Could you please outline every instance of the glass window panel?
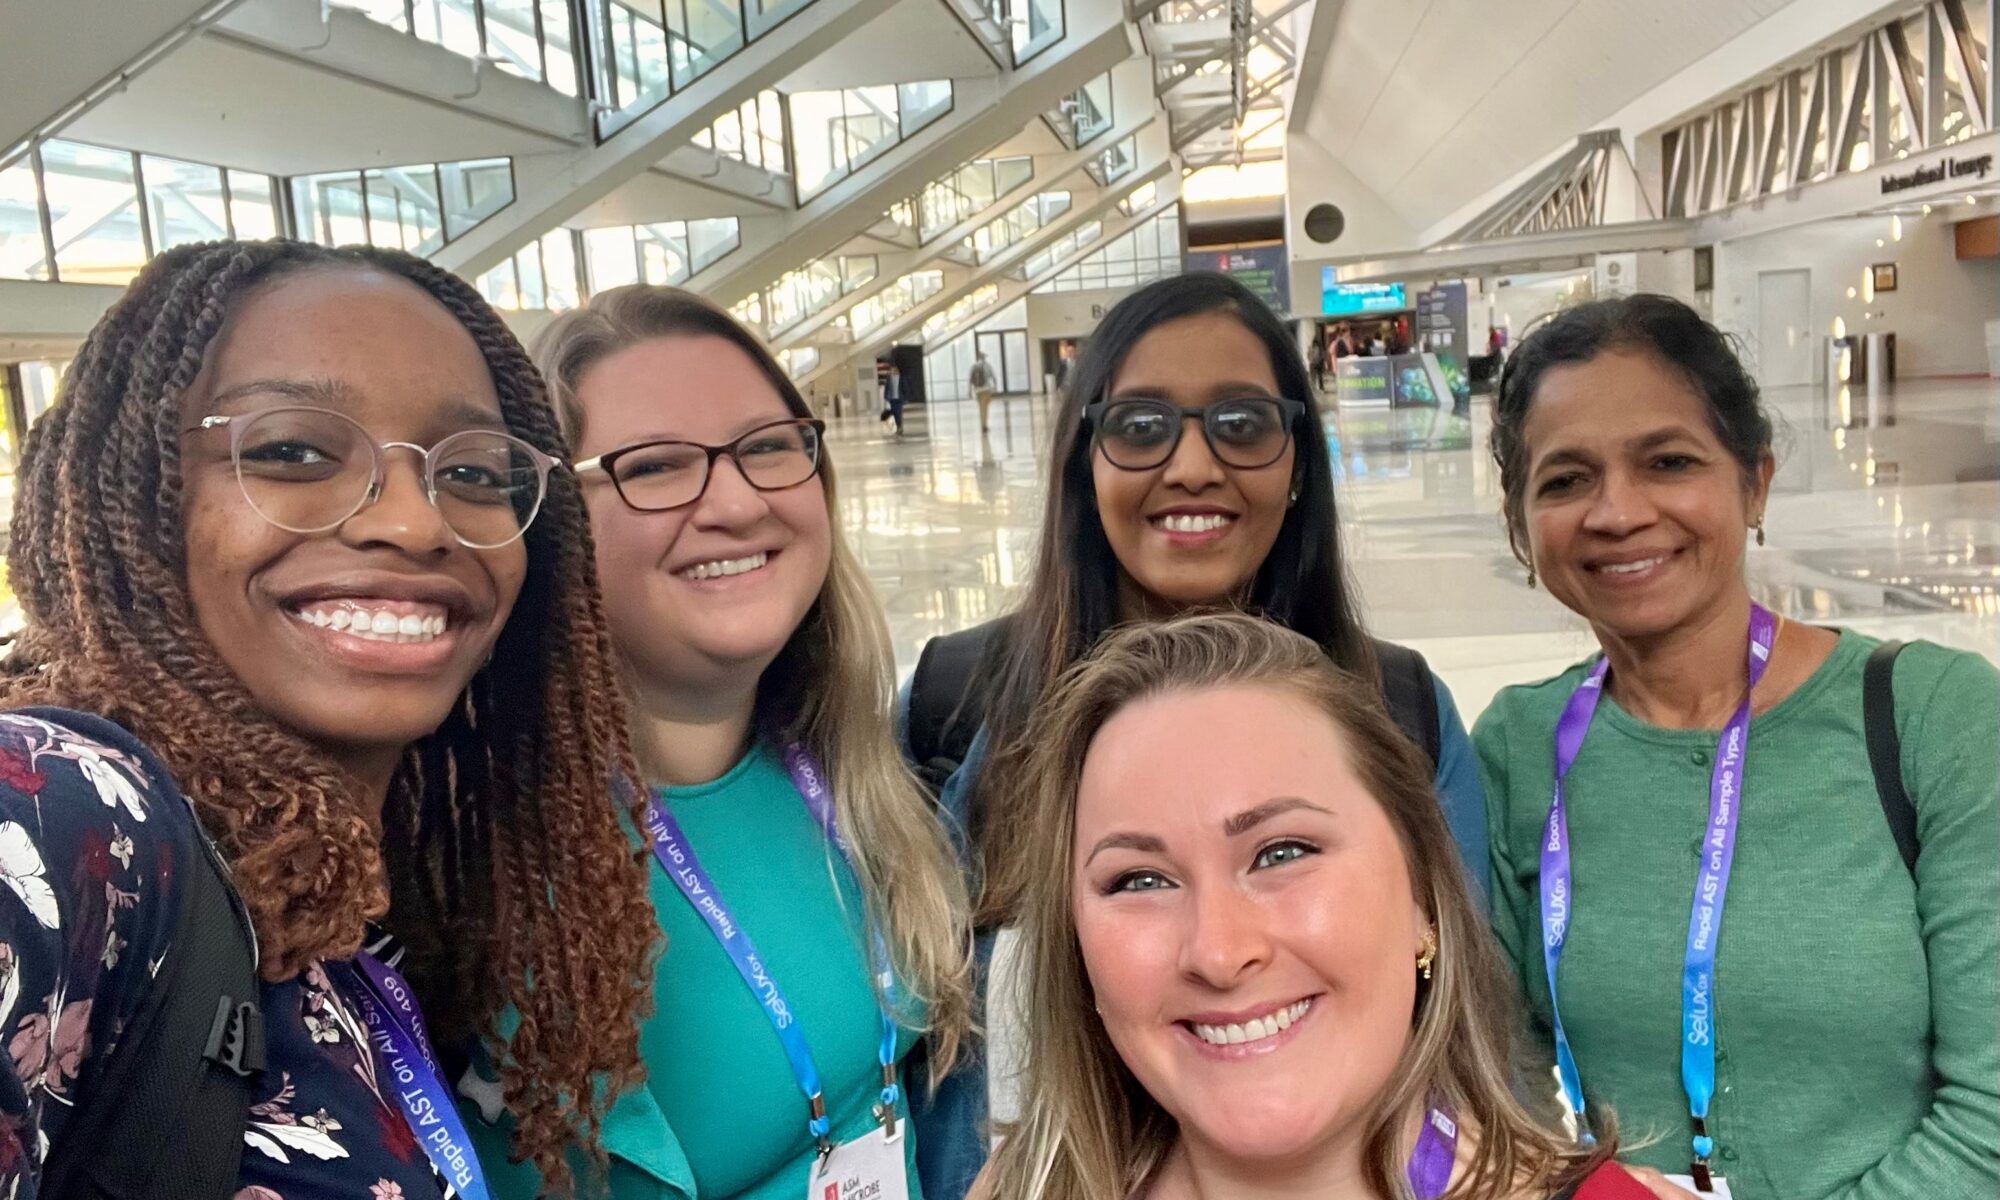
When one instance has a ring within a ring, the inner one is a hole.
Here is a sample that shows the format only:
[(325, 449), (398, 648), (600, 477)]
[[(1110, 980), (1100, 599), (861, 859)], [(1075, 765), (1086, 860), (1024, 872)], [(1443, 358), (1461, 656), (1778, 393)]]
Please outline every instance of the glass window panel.
[(619, 286), (639, 282), (638, 264), (635, 252), (633, 228), (621, 227), (585, 230), (584, 237), (586, 260), (593, 290), (600, 291)]
[(474, 0), (412, 0), (416, 36), (466, 57), (474, 57), (481, 52), (478, 26), (475, 17)]
[(559, 310), (577, 307), (581, 302), (581, 288), (575, 256), (575, 245), (571, 231), (560, 227), (541, 238), (543, 262), (548, 308)]
[(403, 32), (409, 32), (405, 7), (403, 0), (333, 0), (334, 6), (358, 12), (376, 22)]
[(511, 162), (503, 158), (439, 164), (443, 185), (443, 213), (444, 235), (447, 240), (460, 236), (476, 224), (512, 201), (514, 197)]
[(542, 78), (541, 52), (536, 35), (536, 0), (483, 0), (484, 26), (486, 53), (497, 61), (502, 69), (524, 78), (538, 81)]
[(848, 163), (837, 128), (843, 119), (842, 94), (836, 91), (799, 92), (789, 97), (795, 177), (800, 197), (810, 197), (847, 172)]
[(230, 210), (236, 237), (240, 239), (265, 239), (279, 236), (278, 213), (271, 177), (253, 172), (230, 170), (227, 174), (230, 197)]
[(844, 95), (844, 116), (840, 126), (850, 170), (874, 159), (895, 145), (903, 134), (898, 115), (898, 94), (906, 85), (886, 85), (849, 89)]
[(365, 172), (369, 210), (369, 231), (371, 244), (397, 248), (425, 257), (443, 245), (443, 237), (437, 192), (437, 176), (429, 164), (372, 171)]
[(688, 223), (687, 239), (693, 272), (703, 270), (735, 249), (739, 243), (739, 226), (736, 217), (698, 219)]
[(222, 173), (220, 168), (143, 155), (141, 165), (155, 252), (186, 244), (229, 237), (228, 207), (224, 201)]
[(0, 277), (17, 279), (44, 280), (49, 278), (47, 255), (40, 215), (38, 191), (29, 158), (25, 155), (14, 163), (0, 169)]
[(743, 46), (742, 6), (739, 0), (665, 0), (667, 33), (672, 49), (674, 87), (683, 87), (720, 64)]
[(41, 146), (44, 186), (52, 224), (57, 273), (65, 282), (126, 283), (143, 267), (146, 257), (131, 153), (52, 139)]
[(476, 283), (477, 290), (496, 308), (516, 310), (522, 307), (515, 261), (510, 259), (480, 276)]
[(907, 137), (935, 121), (949, 110), (953, 98), (950, 81), (936, 81), (921, 81), (897, 85), (896, 109), (900, 116), (900, 135)]
[(1016, 19), (1011, 28), (1014, 63), (1018, 67), (1060, 39), (1064, 33), (1063, 0), (1017, 0), (1018, 8), (1026, 8), (1024, 13), (1017, 10)]
[(69, 363), (45, 361), (23, 361), (19, 366), (23, 389), (23, 405), (29, 428), (58, 400), (61, 378)]
[(686, 224), (680, 222), (634, 225), (633, 232), (640, 254), (644, 281), (656, 284), (677, 284), (685, 281), (690, 274)]
[(549, 307), (541, 260), (539, 243), (533, 243), (515, 255), (515, 268), (520, 290), (522, 308), (541, 309)]
[(566, 95), (577, 95), (579, 86), (577, 61), (575, 52), (576, 38), (568, 0), (540, 0), (547, 84)]
[(334, 246), (367, 242), (367, 229), (362, 217), (361, 181), (359, 172), (341, 172), (321, 175), (295, 177), (292, 182), (294, 203), (300, 238)]

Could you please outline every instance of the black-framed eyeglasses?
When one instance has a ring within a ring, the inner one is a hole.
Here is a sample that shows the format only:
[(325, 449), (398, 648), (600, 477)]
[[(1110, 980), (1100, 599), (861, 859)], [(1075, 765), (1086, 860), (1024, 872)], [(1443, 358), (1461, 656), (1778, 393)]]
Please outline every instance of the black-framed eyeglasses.
[(380, 496), (384, 476), (383, 455), (400, 448), (420, 456), (420, 474), (427, 497), (460, 543), (475, 549), (494, 549), (521, 538), (538, 513), (546, 494), (548, 474), (560, 461), (519, 438), (498, 430), (466, 430), (447, 436), (428, 448), (408, 442), (378, 442), (352, 418), (332, 410), (308, 406), (286, 406), (242, 414), (208, 416), (184, 432), (191, 434), (227, 427), (233, 466), (240, 489), (253, 510), (275, 526), (298, 534), (333, 530)]
[(695, 503), (704, 493), (717, 458), (730, 457), (747, 483), (759, 491), (776, 491), (796, 486), (814, 477), (820, 469), (824, 421), (811, 418), (794, 418), (756, 427), (728, 444), (711, 445), (675, 439), (636, 443), (575, 463), (573, 468), (580, 477), (607, 476), (628, 508), (643, 512), (667, 511)]
[(1127, 470), (1152, 470), (1166, 463), (1176, 452), (1188, 420), (1199, 420), (1206, 445), (1219, 463), (1237, 469), (1257, 469), (1276, 463), (1291, 443), (1294, 425), (1308, 411), (1304, 402), (1276, 397), (1257, 396), (1223, 399), (1200, 407), (1185, 407), (1155, 398), (1116, 398), (1085, 405), (1084, 418), (1093, 430), (1093, 443), (1113, 466)]

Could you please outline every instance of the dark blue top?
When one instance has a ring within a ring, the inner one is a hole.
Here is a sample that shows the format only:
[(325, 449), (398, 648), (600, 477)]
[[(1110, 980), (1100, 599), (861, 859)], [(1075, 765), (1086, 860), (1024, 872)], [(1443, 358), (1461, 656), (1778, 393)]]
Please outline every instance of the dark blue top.
[[(54, 708), (0, 713), (0, 940), (0, 1041), (12, 1070), (0, 1070), (0, 1196), (33, 1200), (48, 1148), (61, 1143), (71, 1107), (90, 1100), (95, 1067), (143, 1003), (158, 966), (174, 949), (179, 880), (202, 850), (192, 809), (155, 758), (123, 729), (95, 717)], [(269, 1063), (247, 1121), (246, 1146), (234, 1200), (437, 1200), (445, 1193), (400, 1113), (383, 1100), (362, 1022), (349, 999), (361, 987), (350, 963), (315, 963), (298, 977), (260, 987)]]

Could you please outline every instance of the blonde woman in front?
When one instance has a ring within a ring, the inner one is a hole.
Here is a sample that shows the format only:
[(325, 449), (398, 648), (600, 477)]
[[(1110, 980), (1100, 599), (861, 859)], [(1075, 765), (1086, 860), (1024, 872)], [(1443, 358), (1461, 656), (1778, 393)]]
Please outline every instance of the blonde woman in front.
[[(622, 1094), (604, 1126), (614, 1199), (916, 1197), (902, 1058), (926, 1034), (938, 1069), (948, 1066), (969, 1018), (964, 884), (926, 801), (891, 740), (891, 655), (881, 610), (835, 526), (834, 482), (817, 419), (761, 343), (708, 301), (675, 289), (635, 286), (600, 293), (544, 330), (534, 349), (568, 433), (591, 520), (608, 627), (625, 672), (654, 848), (651, 897), (668, 946), (655, 973), (656, 1010), (640, 1031), (646, 1080)], [(496, 1196), (538, 1195), (530, 1171), (497, 1181)]]
[(1611, 1162), (1611, 1140), (1587, 1150), (1536, 1124), (1510, 1095), (1507, 994), (1488, 935), (1466, 892), (1426, 764), (1381, 709), (1373, 688), (1335, 667), (1317, 644), (1276, 624), (1243, 615), (1205, 615), (1126, 628), (1068, 672), (1034, 722), (1021, 833), (1029, 860), (1049, 865), (1027, 891), (1021, 928), (1028, 1052), (1022, 1112), (974, 1190), (997, 1200), (1247, 1200), (1285, 1195), (1327, 1200), (1545, 1200), (1649, 1200), (1686, 1194)]

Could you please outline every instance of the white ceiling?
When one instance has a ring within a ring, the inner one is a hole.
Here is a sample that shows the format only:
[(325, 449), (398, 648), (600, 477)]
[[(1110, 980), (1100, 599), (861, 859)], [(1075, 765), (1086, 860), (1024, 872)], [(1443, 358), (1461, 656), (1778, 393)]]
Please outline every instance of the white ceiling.
[(1645, 92), (1754, 27), (1793, 0), (1489, 0), (1351, 0), (1341, 7), (1317, 93), (1294, 101), (1308, 106), (1302, 135), (1316, 141), (1417, 229), (1426, 228), (1592, 128)]
[(206, 0), (7, 0), (0, 14), (0, 148), (14, 143), (51, 116), (56, 110), (129, 64), (137, 56), (205, 8)]
[(490, 121), (465, 110), (335, 74), (231, 38), (205, 35), (181, 47), (64, 131), (76, 140), (279, 174), (300, 174), (367, 166), (387, 166), (545, 152), (564, 144), (552, 138)]
[(791, 92), (994, 75), (998, 70), (995, 62), (965, 25), (949, 10), (946, 0), (904, 0), (778, 84), (780, 91)]

